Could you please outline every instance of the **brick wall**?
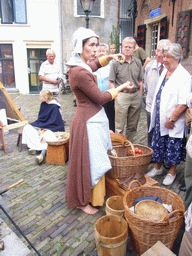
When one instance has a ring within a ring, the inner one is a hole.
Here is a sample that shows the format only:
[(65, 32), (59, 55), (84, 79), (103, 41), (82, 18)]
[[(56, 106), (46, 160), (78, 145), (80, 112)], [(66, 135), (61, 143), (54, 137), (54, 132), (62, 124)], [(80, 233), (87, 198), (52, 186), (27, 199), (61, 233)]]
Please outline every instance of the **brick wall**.
[[(137, 27), (140, 25), (150, 23), (150, 11), (158, 8), (161, 7), (161, 15), (163, 15), (167, 16), (168, 24), (168, 38), (173, 42), (175, 42), (176, 37), (177, 25), (178, 16), (179, 12), (188, 10), (192, 9), (192, 1), (190, 0), (176, 0), (175, 3), (174, 14), (173, 11), (173, 2), (170, 0), (158, 0), (154, 1), (150, 0), (137, 0), (138, 11), (138, 15), (136, 19), (135, 26), (135, 30), (137, 34)], [(189, 49), (190, 50), (187, 58), (184, 59), (184, 64), (192, 75), (192, 66), (191, 62), (192, 54), (192, 43), (191, 43)], [(147, 31), (148, 29), (146, 40), (146, 50), (150, 55), (151, 35), (149, 29), (151, 28), (147, 24)], [(191, 31), (190, 42), (191, 42), (192, 42), (192, 25), (191, 27)]]

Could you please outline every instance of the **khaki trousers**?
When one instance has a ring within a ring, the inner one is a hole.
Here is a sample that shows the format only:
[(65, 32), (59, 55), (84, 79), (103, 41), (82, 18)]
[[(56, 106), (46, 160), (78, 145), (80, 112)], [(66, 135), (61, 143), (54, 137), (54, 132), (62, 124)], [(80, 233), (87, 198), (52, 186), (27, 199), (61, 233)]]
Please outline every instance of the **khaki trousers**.
[(115, 129), (116, 133), (123, 134), (129, 141), (133, 142), (133, 139), (137, 130), (138, 123), (141, 111), (142, 97), (141, 93), (138, 91), (134, 93), (128, 93), (120, 92), (117, 97), (115, 101)]

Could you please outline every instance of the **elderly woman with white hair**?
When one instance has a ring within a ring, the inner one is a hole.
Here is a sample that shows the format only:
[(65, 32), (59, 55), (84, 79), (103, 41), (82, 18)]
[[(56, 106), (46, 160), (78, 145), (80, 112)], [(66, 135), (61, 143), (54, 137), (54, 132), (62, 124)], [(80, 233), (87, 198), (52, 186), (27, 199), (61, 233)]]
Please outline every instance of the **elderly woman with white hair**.
[(112, 148), (111, 143), (108, 120), (102, 105), (116, 97), (119, 91), (130, 87), (130, 83), (127, 82), (116, 89), (111, 89), (103, 93), (98, 88), (96, 76), (93, 73), (99, 68), (108, 64), (113, 59), (117, 60), (125, 58), (120, 54), (104, 56), (100, 58), (96, 59), (97, 48), (99, 41), (99, 37), (90, 29), (80, 28), (73, 34), (74, 53), (67, 65), (69, 69), (68, 73), (70, 86), (76, 97), (77, 101), (77, 109), (72, 122), (70, 131), (69, 154), (69, 164), (67, 176), (66, 196), (68, 209), (75, 207), (82, 210), (88, 214), (95, 214), (98, 210), (93, 206), (102, 206), (104, 202), (105, 190), (105, 181), (104, 174), (112, 168), (106, 151)]
[[(99, 69), (94, 73), (97, 77), (97, 81), (99, 89), (104, 93), (105, 91), (109, 90), (109, 74), (112, 61), (107, 65)], [(115, 131), (115, 115), (114, 100), (108, 102), (103, 105), (104, 108), (109, 121), (109, 127), (114, 133)], [(104, 56), (107, 56), (109, 53), (109, 49), (108, 45), (104, 43), (100, 43), (98, 47), (97, 56), (97, 58)]]
[(157, 175), (161, 175), (163, 172), (162, 162), (164, 161), (171, 167), (163, 181), (163, 185), (171, 185), (174, 181), (176, 177), (176, 168), (180, 161), (185, 161), (186, 151), (185, 147), (186, 143), (187, 129), (185, 125), (184, 113), (185, 113), (187, 106), (187, 98), (191, 91), (191, 76), (180, 63), (182, 56), (182, 47), (178, 44), (174, 43), (169, 45), (162, 50), (163, 56), (163, 61), (165, 68), (159, 79), (152, 106), (151, 115), (151, 122), (149, 130), (150, 132), (153, 128), (152, 147), (154, 153), (152, 159), (155, 163), (154, 169), (147, 173), (148, 176), (153, 177)]

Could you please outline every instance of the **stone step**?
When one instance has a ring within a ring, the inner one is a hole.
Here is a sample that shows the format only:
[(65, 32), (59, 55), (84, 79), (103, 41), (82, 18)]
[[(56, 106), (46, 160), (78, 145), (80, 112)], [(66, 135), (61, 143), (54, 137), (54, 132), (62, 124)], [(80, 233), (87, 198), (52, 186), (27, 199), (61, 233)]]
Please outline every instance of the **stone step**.
[(31, 254), (31, 252), (25, 244), (19, 238), (7, 225), (0, 217), (0, 233), (1, 241), (5, 242), (4, 243), (4, 250), (1, 250), (0, 252), (0, 256), (30, 256)]

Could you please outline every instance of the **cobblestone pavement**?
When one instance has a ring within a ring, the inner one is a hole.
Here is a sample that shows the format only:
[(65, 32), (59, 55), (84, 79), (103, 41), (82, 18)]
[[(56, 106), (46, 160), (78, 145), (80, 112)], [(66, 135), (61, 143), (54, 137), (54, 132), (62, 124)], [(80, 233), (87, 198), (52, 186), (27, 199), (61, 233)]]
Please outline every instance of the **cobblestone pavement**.
[[(35, 165), (35, 156), (28, 155), (27, 147), (23, 146), (22, 152), (18, 152), (17, 143), (17, 129), (11, 131), (5, 136), (7, 152), (6, 154), (0, 148), (0, 161), (1, 165), (0, 172), (0, 180), (3, 182), (0, 185), (1, 191), (12, 184), (23, 178), (24, 182), (8, 191), (0, 196), (1, 204), (35, 247), (39, 251), (41, 255), (64, 255), (66, 256), (71, 255), (75, 256), (80, 255), (96, 255), (94, 235), (94, 225), (97, 219), (105, 214), (105, 206), (101, 207), (97, 214), (93, 215), (88, 215), (77, 209), (68, 210), (66, 206), (65, 191), (68, 163), (64, 166), (48, 165), (44, 164), (40, 166)], [(10, 94), (16, 105), (20, 110), (25, 119), (32, 123), (37, 117), (40, 103), (38, 95), (30, 95)], [(71, 121), (76, 109), (73, 105), (73, 94), (62, 94), (62, 104), (64, 116), (66, 123), (66, 131), (69, 131)], [(137, 134), (135, 138), (135, 143), (146, 145), (147, 142), (146, 137), (146, 116), (144, 111), (142, 111)], [(177, 178), (173, 185), (168, 188), (174, 191), (184, 198), (184, 192), (179, 192), (179, 186), (183, 179), (184, 162), (177, 167)], [(27, 242), (23, 238), (15, 229), (10, 222), (1, 211), (0, 216), (18, 235), (22, 240), (28, 246)], [(129, 245), (127, 255), (134, 255)], [(161, 185), (164, 174), (157, 179)], [(36, 255), (32, 249), (30, 255)], [(154, 165), (150, 164), (149, 169)], [(63, 253), (60, 252), (66, 247)]]

